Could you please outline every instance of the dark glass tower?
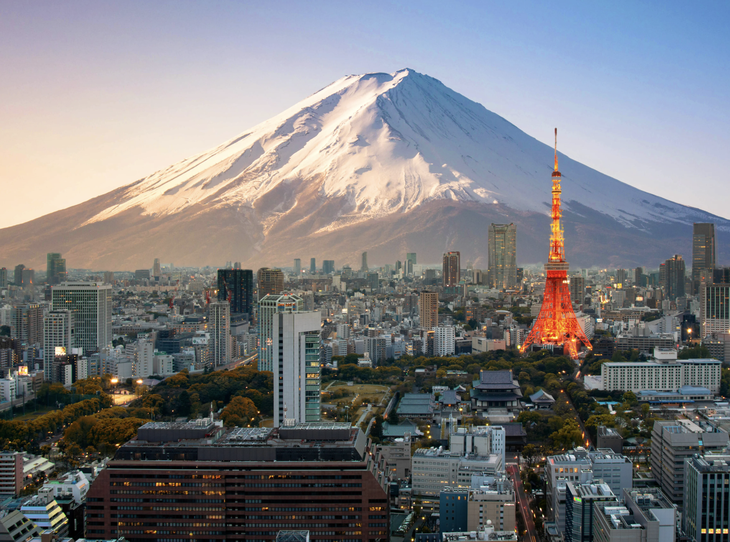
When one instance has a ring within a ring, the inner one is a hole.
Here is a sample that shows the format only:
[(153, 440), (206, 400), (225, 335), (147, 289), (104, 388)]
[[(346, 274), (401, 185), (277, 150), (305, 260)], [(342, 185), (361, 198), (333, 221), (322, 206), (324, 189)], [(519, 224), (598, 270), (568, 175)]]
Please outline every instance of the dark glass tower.
[(238, 269), (219, 269), (217, 286), (218, 288), (218, 301), (230, 300), (231, 313), (241, 313), (252, 314), (253, 294), (253, 274), (252, 270)]

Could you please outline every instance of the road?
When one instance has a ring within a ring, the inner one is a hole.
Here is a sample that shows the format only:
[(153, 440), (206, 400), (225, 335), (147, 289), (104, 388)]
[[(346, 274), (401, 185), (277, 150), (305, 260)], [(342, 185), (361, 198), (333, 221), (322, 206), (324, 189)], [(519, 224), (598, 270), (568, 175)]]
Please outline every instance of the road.
[(525, 524), (527, 533), (522, 539), (525, 542), (539, 542), (538, 534), (536, 529), (532, 512), (529, 506), (529, 502), (525, 493), (519, 474), (519, 465), (508, 465), (507, 470), (514, 482), (518, 501)]
[(216, 371), (227, 370), (231, 370), (244, 365), (250, 365), (255, 361), (259, 354), (254, 354), (250, 356), (242, 359), (238, 359), (226, 365), (222, 365), (214, 368), (213, 370)]

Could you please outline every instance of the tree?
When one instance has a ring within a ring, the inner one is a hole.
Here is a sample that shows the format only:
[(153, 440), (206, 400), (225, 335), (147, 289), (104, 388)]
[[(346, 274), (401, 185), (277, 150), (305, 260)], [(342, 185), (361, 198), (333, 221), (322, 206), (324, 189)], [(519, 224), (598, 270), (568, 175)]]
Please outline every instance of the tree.
[(573, 419), (565, 420), (561, 428), (550, 435), (550, 439), (555, 447), (563, 450), (572, 448), (582, 443), (582, 432), (577, 422)]
[(258, 412), (254, 403), (250, 399), (236, 395), (231, 401), (223, 410), (220, 416), (226, 426), (250, 426), (258, 417)]
[(522, 456), (527, 462), (528, 467), (532, 467), (535, 461), (536, 456), (538, 455), (538, 451), (537, 447), (532, 444), (528, 444), (524, 446), (522, 452)]

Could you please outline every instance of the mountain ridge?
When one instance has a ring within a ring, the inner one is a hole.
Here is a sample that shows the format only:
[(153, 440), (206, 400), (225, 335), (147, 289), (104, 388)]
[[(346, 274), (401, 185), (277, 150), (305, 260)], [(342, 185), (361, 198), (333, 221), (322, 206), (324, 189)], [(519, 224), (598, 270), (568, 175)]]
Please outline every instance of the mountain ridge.
[[(63, 252), (71, 267), (126, 268), (148, 265), (153, 256), (188, 265), (203, 265), (230, 260), (255, 265), (289, 265), (292, 257), (347, 258), (356, 263), (359, 251), (368, 250), (385, 262), (403, 258), (399, 247), (427, 245), (422, 254), (437, 263), (439, 251), (461, 250), (465, 260), (486, 265), (486, 222), (478, 232), (458, 230), (428, 219), (429, 212), (459, 223), (455, 209), (461, 209), (475, 220), (520, 221), (523, 230), (518, 229), (518, 261), (534, 263), (546, 260), (553, 151), (500, 116), (448, 88), (435, 79), (406, 68), (392, 74), (378, 73), (343, 77), (272, 118), (215, 147), (89, 201), (0, 231), (0, 249), (4, 264), (43, 262), (43, 254), (35, 255), (32, 250)], [(730, 233), (730, 221), (641, 191), (578, 163), (559, 151), (568, 258), (583, 266), (594, 265), (656, 265), (691, 244), (691, 222), (714, 221), (720, 237)], [(603, 235), (605, 228), (624, 244), (597, 251), (584, 241), (586, 235), (615, 244)], [(391, 242), (382, 224), (391, 224), (390, 236), (401, 244)], [(462, 224), (459, 228), (471, 230), (475, 224)]]

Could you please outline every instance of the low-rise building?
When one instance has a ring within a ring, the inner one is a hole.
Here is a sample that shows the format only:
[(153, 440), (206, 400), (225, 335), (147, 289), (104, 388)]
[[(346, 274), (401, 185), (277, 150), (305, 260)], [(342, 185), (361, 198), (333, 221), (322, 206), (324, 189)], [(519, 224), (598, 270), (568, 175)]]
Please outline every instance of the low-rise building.
[(593, 523), (593, 542), (675, 542), (677, 515), (676, 506), (671, 503), (658, 488), (645, 488), (640, 490), (624, 490), (623, 495), (624, 504), (620, 505), (609, 502), (595, 504)]

